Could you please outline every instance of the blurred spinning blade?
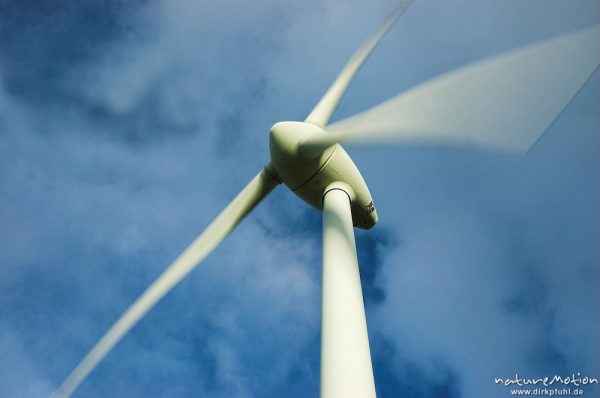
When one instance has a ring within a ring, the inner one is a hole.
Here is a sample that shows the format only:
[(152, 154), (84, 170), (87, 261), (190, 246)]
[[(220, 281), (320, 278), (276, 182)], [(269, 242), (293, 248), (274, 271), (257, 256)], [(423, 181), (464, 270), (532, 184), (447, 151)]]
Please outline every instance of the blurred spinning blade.
[(261, 200), (267, 196), (278, 183), (264, 170), (257, 175), (182, 254), (161, 274), (104, 335), (73, 371), (53, 395), (54, 398), (65, 398), (70, 396), (79, 385), (97, 365), (112, 349), (139, 321), (163, 297), (204, 259), (214, 249)]
[(600, 29), (594, 27), (513, 50), (476, 62), (434, 78), (370, 109), (327, 126), (328, 134), (304, 143), (305, 149), (318, 150), (342, 141), (350, 143), (382, 143), (446, 145), (464, 147), (474, 147), (491, 150), (526, 153), (566, 106), (598, 66)]

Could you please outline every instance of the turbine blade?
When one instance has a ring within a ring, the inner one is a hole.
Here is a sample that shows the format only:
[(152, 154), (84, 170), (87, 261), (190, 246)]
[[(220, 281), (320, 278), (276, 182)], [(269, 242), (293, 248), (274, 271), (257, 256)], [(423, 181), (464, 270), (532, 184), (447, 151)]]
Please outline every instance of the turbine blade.
[(203, 260), (263, 198), (265, 198), (278, 183), (264, 170), (259, 173), (217, 217), (165, 271), (146, 290), (102, 337), (57, 390), (53, 394), (54, 398), (68, 398), (80, 384), (97, 365), (111, 350), (139, 321), (165, 295)]
[(598, 66), (600, 56), (598, 42), (600, 28), (593, 27), (506, 52), (463, 67), (432, 79), (370, 109), (330, 125), (327, 129), (330, 134), (304, 144), (316, 148), (329, 146), (337, 142), (378, 143), (392, 142), (414, 144), (437, 144), (472, 147), (525, 154), (577, 93)]
[(353, 55), (325, 94), (307, 117), (305, 121), (322, 127), (326, 125), (334, 112), (340, 100), (353, 78), (364, 62), (385, 34), (410, 5), (414, 0), (407, 1), (385, 20), (381, 27), (366, 39)]

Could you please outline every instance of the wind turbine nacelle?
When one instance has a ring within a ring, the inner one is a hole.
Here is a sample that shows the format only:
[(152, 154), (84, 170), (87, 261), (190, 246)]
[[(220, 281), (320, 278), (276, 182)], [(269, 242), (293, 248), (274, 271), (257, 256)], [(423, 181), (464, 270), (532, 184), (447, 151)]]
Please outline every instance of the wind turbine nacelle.
[(348, 154), (338, 143), (323, 149), (316, 149), (312, 146), (302, 146), (310, 140), (328, 132), (311, 123), (297, 122), (278, 122), (271, 128), (269, 145), (270, 149), (272, 172), (293, 192), (309, 204), (321, 211), (323, 207), (323, 197), (330, 189), (340, 189), (346, 192), (350, 198), (353, 223), (355, 227), (368, 230), (376, 224), (378, 219), (371, 195), (365, 182), (358, 169)]

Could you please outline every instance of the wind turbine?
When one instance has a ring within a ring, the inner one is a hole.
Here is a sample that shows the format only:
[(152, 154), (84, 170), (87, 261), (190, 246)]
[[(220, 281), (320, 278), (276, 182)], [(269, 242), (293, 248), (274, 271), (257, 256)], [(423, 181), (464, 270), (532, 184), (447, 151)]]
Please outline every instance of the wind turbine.
[(407, 2), (398, 9), (358, 49), (319, 102), (303, 122), (287, 121), (274, 124), (269, 135), (270, 161), (230, 203), (202, 233), (131, 306), (95, 345), (54, 394), (55, 397), (68, 397), (110, 351), (153, 306), (204, 259), (276, 186), (282, 183), (307, 203), (323, 212), (323, 287), (321, 345), (321, 397), (375, 397), (375, 391), (353, 228), (370, 229), (377, 221), (377, 213), (367, 186), (359, 171), (339, 142), (389, 142), (463, 146), (522, 154), (526, 153), (597, 68), (599, 61), (597, 42), (600, 29), (595, 27), (506, 52), (447, 73), (412, 88), (370, 109), (333, 124), (329, 121), (346, 89), (363, 63), (389, 29), (411, 3)]

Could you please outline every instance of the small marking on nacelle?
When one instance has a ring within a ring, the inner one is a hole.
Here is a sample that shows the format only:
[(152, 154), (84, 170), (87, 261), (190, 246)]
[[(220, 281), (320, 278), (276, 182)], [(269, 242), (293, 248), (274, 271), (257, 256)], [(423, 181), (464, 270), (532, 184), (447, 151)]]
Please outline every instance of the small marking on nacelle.
[(367, 213), (370, 214), (374, 212), (375, 210), (375, 208), (372, 201), (367, 205), (365, 206), (367, 210)]

